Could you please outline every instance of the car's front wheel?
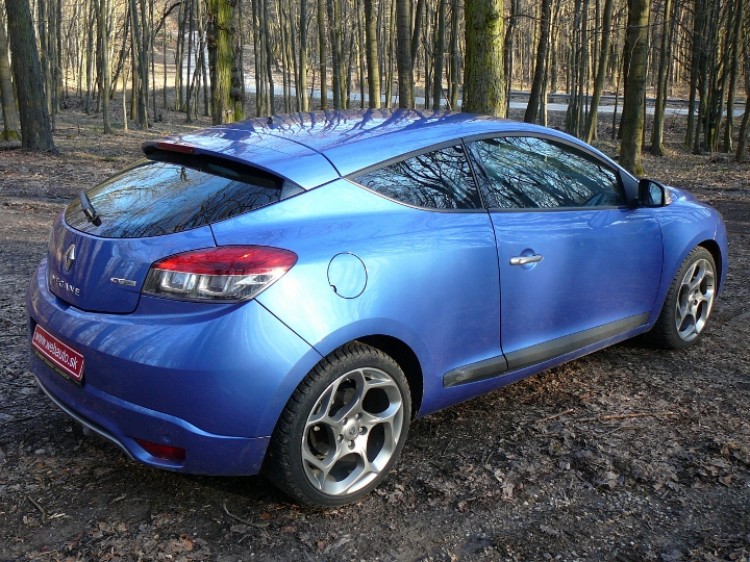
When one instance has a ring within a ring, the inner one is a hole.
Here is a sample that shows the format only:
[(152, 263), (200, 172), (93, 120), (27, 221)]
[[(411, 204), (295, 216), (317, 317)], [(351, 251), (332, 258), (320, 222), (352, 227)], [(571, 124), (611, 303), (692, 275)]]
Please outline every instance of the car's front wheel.
[(710, 252), (702, 247), (696, 247), (686, 258), (672, 283), (659, 318), (651, 333), (653, 340), (662, 346), (674, 349), (684, 348), (696, 342), (703, 331), (712, 309), (717, 289), (717, 279), (715, 262)]
[(297, 501), (316, 507), (331, 507), (351, 502), (368, 493), (382, 481), (395, 463), (403, 446), (410, 422), (411, 406), (408, 384), (402, 370), (393, 359), (375, 348), (356, 342), (345, 346), (328, 356), (315, 367), (300, 384), (284, 409), (273, 435), (265, 466), (265, 474), (280, 488)]

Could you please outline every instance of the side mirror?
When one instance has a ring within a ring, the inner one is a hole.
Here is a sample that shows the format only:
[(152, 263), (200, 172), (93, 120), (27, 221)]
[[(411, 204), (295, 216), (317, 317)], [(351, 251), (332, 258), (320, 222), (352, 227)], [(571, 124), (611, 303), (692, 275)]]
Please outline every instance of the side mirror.
[(642, 207), (662, 207), (670, 204), (671, 200), (669, 192), (664, 185), (654, 180), (644, 178), (639, 181), (638, 188), (638, 195), (637, 206)]

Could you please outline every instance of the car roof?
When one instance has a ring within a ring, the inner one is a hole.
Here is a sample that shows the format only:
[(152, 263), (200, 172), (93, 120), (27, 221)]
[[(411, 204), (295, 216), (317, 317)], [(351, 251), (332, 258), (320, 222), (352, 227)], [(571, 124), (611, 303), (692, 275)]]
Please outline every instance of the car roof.
[(252, 165), (286, 178), (308, 189), (404, 155), (461, 139), (498, 134), (527, 133), (546, 134), (583, 146), (577, 139), (551, 129), (510, 120), (459, 112), (400, 109), (366, 109), (305, 112), (254, 119), (218, 126), (181, 136), (145, 143), (143, 148), (147, 154), (155, 150), (171, 150), (218, 156)]

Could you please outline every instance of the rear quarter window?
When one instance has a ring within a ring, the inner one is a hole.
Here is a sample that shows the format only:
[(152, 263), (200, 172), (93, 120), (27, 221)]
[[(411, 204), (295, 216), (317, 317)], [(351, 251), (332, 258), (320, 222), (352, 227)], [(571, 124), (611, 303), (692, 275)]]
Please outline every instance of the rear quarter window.
[(458, 145), (418, 155), (362, 174), (354, 178), (357, 183), (388, 198), (413, 206), (430, 209), (451, 210), (476, 209), (482, 206), (478, 191), (467, 159), (462, 146)]
[(169, 156), (160, 161), (143, 161), (88, 191), (88, 197), (102, 221), (101, 226), (95, 226), (86, 219), (79, 200), (71, 203), (66, 211), (65, 220), (72, 228), (105, 237), (127, 238), (157, 236), (193, 229), (233, 217), (281, 200), (284, 183), (282, 179), (262, 172), (250, 170), (238, 165), (213, 159), (182, 161), (176, 157)]

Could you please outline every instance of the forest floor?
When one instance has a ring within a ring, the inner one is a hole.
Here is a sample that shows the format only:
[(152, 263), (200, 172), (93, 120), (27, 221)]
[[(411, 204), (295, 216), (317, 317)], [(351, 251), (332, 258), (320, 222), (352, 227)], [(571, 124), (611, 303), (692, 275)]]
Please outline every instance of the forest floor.
[(722, 211), (730, 234), (730, 274), (702, 342), (680, 353), (652, 349), (637, 341), (615, 346), (414, 423), (397, 469), (376, 491), (355, 505), (320, 512), (294, 506), (261, 477), (235, 478), (191, 477), (150, 469), (127, 459), (120, 450), (100, 438), (88, 437), (41, 393), (29, 371), (24, 292), (35, 266), (44, 253), (51, 221), (78, 192), (138, 158), (142, 140), (187, 129), (177, 116), (149, 130), (102, 135), (100, 120), (71, 109), (58, 116), (55, 139), (60, 155), (38, 155), (0, 147), (0, 483), (0, 560), (131, 561), (449, 561), (738, 561), (750, 561), (750, 166), (737, 164), (727, 158), (691, 155), (680, 149), (677, 136), (666, 158), (645, 157), (649, 176), (686, 187)]

